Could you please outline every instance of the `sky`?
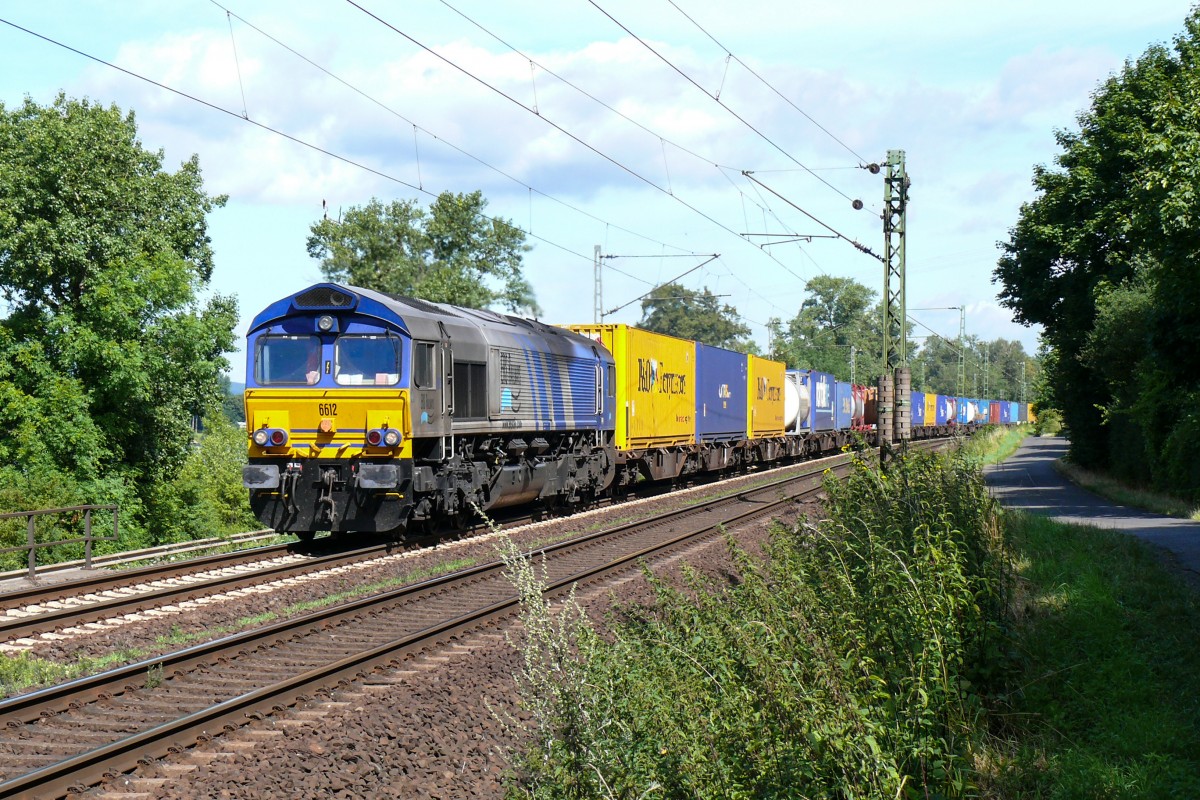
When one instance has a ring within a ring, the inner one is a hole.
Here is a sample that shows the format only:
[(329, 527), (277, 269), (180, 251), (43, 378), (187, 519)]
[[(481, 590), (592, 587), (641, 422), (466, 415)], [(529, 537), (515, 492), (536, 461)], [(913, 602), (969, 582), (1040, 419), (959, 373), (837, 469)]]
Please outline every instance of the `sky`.
[[(238, 297), (242, 336), (252, 316), (272, 302), (323, 279), (305, 244), (314, 221), (375, 199), (431, 202), (438, 193), (482, 190), (491, 213), (528, 232), (525, 271), (548, 323), (594, 321), (594, 255), (601, 248), (604, 321), (635, 324), (641, 315), (639, 296), (679, 275), (688, 289), (709, 289), (738, 312), (765, 349), (768, 320), (793, 318), (805, 298), (804, 283), (819, 275), (849, 277), (881, 292), (884, 267), (851, 243), (882, 253), (883, 175), (866, 169), (902, 149), (911, 185), (906, 233), (907, 303), (919, 334), (958, 335), (959, 307), (965, 306), (967, 334), (1019, 340), (1033, 353), (1038, 331), (1017, 325), (998, 301), (992, 274), (1002, 241), (1033, 194), (1033, 168), (1054, 163), (1056, 130), (1072, 130), (1098, 84), (1154, 44), (1170, 44), (1192, 7), (1187, 2), (1097, 3), (1081, 0), (996, 3), (799, 3), (693, 0), (491, 0), (363, 0), (317, 3), (264, 0), (140, 0), (0, 2), (0, 104), (50, 103), (59, 91), (135, 112), (143, 145), (163, 152), (168, 170), (197, 154), (209, 193), (230, 197), (208, 220), (216, 261), (210, 290)], [(229, 354), (234, 381), (245, 373), (244, 351)], [(15, 24), (110, 65), (12, 28)]]

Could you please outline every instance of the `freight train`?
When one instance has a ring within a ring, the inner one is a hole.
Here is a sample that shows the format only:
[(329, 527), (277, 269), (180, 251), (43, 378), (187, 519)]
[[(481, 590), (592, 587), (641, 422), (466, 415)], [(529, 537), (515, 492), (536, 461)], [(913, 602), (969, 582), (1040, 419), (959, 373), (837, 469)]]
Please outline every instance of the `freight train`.
[[(603, 324), (558, 326), (484, 310), (464, 308), (323, 282), (273, 303), (255, 317), (248, 330), (245, 405), (249, 444), (243, 477), (253, 511), (264, 525), (308, 539), (320, 530), (401, 533), (448, 524), (460, 527), (470, 516), (525, 503), (548, 512), (586, 506), (607, 493), (622, 493), (640, 481), (673, 481), (704, 473), (720, 473), (838, 450), (856, 439), (875, 445), (873, 391), (813, 370), (789, 370), (780, 362), (621, 325)], [(1028, 407), (1010, 403), (912, 393), (913, 438), (943, 435), (988, 422), (1004, 423), (1028, 420)]]

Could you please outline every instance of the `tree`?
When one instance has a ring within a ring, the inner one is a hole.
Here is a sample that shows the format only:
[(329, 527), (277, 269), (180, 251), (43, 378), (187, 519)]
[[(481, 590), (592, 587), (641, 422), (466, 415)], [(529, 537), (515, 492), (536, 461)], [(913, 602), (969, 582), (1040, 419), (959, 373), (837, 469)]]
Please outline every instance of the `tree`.
[(843, 380), (850, 380), (852, 349), (855, 357), (854, 379), (861, 384), (878, 378), (881, 347), (880, 321), (874, 318), (880, 313), (878, 307), (871, 309), (877, 293), (852, 279), (823, 275), (812, 279), (804, 286), (808, 296), (802, 303), (797, 315), (784, 326), (780, 320), (772, 319), (770, 325), (775, 357), (786, 361), (791, 368), (809, 368), (831, 373)]
[(487, 203), (478, 190), (469, 194), (441, 193), (425, 211), (413, 200), (394, 201), (386, 205), (374, 198), (366, 206), (349, 208), (339, 219), (324, 218), (311, 225), (306, 247), (310, 256), (321, 260), (321, 272), (329, 280), (387, 293), (476, 308), (499, 304), (512, 312), (539, 314), (533, 290), (522, 274), (523, 253), (529, 251), (523, 232), (506, 220), (484, 216)]
[[(0, 288), (12, 311), (0, 324), (0, 389), (6, 396), (0, 422), (23, 435), (0, 446), (8, 463), (25, 463), (82, 481), (122, 481), (148, 499), (177, 472), (188, 450), (191, 416), (216, 407), (221, 397), (219, 374), (228, 365), (223, 354), (232, 348), (238, 308), (231, 298), (215, 296), (202, 303), (198, 296), (210, 282), (214, 257), (206, 229), (206, 214), (226, 201), (204, 193), (197, 157), (185, 161), (175, 173), (163, 170), (163, 153), (145, 150), (138, 138), (134, 114), (61, 95), (44, 108), (29, 99), (11, 111), (0, 104)], [(30, 462), (10, 460), (23, 454), (30, 456)]]
[(1172, 49), (1157, 44), (1098, 87), (1090, 109), (1078, 116), (1079, 131), (1059, 131), (1055, 168), (1038, 167), (1033, 175), (1038, 198), (1023, 206), (994, 273), (1003, 286), (1000, 296), (1022, 322), (1042, 324), (1055, 357), (1046, 361), (1053, 398), (1071, 432), (1072, 458), (1088, 466), (1117, 468), (1133, 479), (1149, 473), (1154, 484), (1200, 498), (1200, 471), (1189, 454), (1200, 431), (1200, 416), (1193, 411), (1200, 400), (1200, 291), (1195, 269), (1200, 253), (1200, 11), (1193, 9)]
[(641, 302), (643, 316), (637, 327), (736, 351), (757, 353), (757, 348), (749, 338), (751, 328), (740, 321), (736, 309), (729, 305), (720, 303), (718, 297), (705, 288), (701, 291), (690, 290), (677, 283), (668, 283), (654, 288)]
[(232, 386), (232, 382), (228, 376), (222, 375), (219, 380), (222, 394), (221, 409), (227, 421), (234, 424), (245, 423), (244, 386), (239, 384), (239, 390), (235, 392)]

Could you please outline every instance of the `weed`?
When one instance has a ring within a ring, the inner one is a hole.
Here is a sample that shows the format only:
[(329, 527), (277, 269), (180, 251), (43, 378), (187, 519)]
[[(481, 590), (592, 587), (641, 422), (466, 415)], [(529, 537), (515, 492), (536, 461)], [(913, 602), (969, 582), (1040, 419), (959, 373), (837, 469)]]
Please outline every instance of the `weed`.
[(144, 689), (151, 690), (157, 688), (162, 685), (163, 679), (163, 665), (160, 661), (160, 663), (152, 665), (147, 669), (147, 673), (144, 685)]
[(554, 611), (542, 597), (535, 569), (513, 553), (506, 556), (523, 604), (522, 666), (516, 677), (528, 718), (525, 749), (515, 754), (511, 797), (686, 797), (905, 796), (920, 787), (940, 796), (963, 796), (972, 792), (971, 750), (983, 706), (978, 687), (996, 684), (1005, 673), (1000, 615), (1007, 585), (996, 513), (978, 473), (962, 458), (915, 454), (898, 460), (885, 478), (860, 462), (846, 481), (827, 480), (829, 521), (796, 529), (777, 529), (762, 560), (754, 559), (726, 538), (739, 580), (732, 585), (712, 585), (686, 569), (684, 589), (670, 587), (647, 572), (656, 600), (649, 607), (625, 606), (611, 617), (602, 636), (571, 600)]

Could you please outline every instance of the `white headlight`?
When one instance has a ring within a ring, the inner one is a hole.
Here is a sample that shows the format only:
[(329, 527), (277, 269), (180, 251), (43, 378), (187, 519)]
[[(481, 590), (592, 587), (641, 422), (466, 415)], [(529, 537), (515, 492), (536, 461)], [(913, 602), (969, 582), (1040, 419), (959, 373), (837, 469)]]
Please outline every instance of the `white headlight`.
[(252, 438), (255, 444), (261, 447), (265, 447), (267, 445), (269, 438), (269, 431), (264, 428), (255, 431)]
[(384, 438), (384, 444), (389, 447), (395, 447), (399, 445), (402, 438), (399, 430), (392, 428), (386, 431)]

